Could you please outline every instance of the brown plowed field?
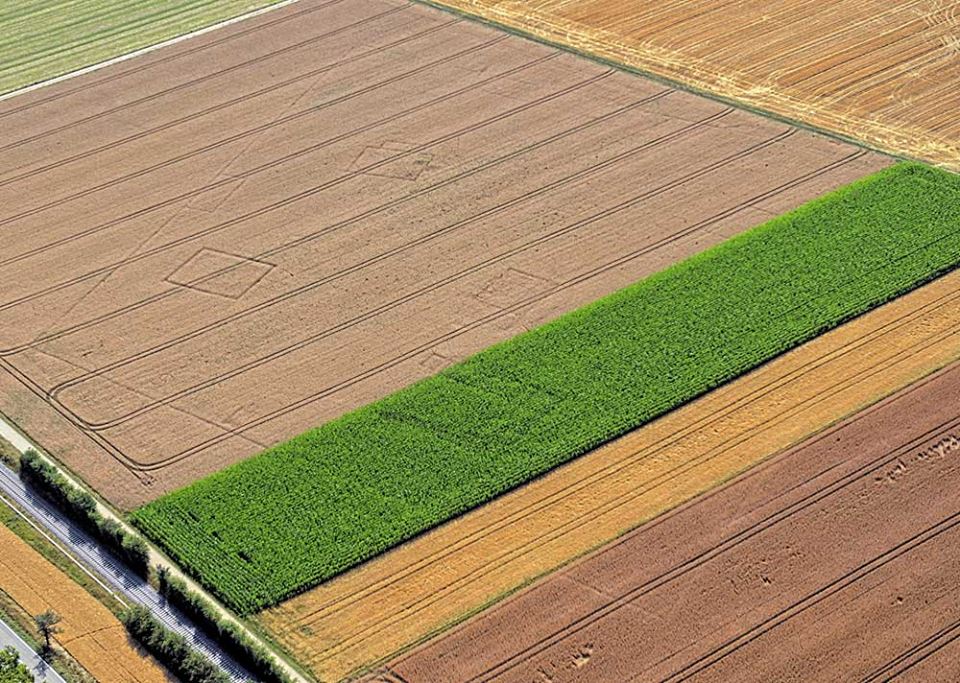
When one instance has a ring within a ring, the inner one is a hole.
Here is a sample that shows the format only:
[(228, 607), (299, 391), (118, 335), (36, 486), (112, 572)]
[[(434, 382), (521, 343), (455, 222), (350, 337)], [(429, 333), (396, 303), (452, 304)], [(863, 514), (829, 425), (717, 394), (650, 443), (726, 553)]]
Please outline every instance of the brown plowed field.
[(662, 0), (658, 2), (631, 2), (624, 0), (435, 0), (439, 3), (575, 50), (651, 73), (825, 130), (862, 141), (878, 148), (960, 170), (960, 120), (955, 113), (960, 103), (960, 16), (953, 0)]
[(956, 681), (956, 644), (960, 631), (960, 595), (956, 578), (960, 572), (960, 365), (954, 365), (754, 469), (747, 474), (645, 526), (391, 665), (390, 672), (408, 683), (484, 681), (739, 681), (886, 680), (898, 672), (922, 681)]
[(263, 624), (300, 660), (322, 678), (334, 680), (420, 640), (583, 553), (725, 481), (741, 471), (945, 365), (960, 355), (960, 270), (920, 288), (810, 342), (747, 375), (551, 473), (324, 584), (259, 615)]
[(780, 212), (888, 163), (887, 159), (427, 8), (389, 0), (332, 1), (297, 4), (0, 105), (0, 222), (5, 238), (0, 249), (0, 408), (114, 503), (131, 508), (434, 372), (458, 359), (606, 294)]
[(152, 658), (134, 646), (121, 622), (110, 611), (6, 527), (0, 524), (0, 588), (28, 614), (32, 616), (53, 608), (62, 618), (55, 641), (101, 683), (172, 683), (175, 679)]

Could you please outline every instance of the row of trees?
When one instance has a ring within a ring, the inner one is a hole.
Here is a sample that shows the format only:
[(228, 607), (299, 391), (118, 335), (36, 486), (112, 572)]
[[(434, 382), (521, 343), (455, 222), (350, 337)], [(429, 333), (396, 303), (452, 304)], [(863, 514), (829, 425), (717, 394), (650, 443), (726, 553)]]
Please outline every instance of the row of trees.
[(20, 458), (20, 477), (78, 522), (90, 533), (103, 543), (142, 576), (148, 577), (150, 569), (149, 549), (145, 541), (137, 535), (127, 532), (121, 524), (112, 518), (104, 518), (99, 512), (96, 500), (87, 492), (71, 484), (59, 471), (33, 450), (27, 450)]
[[(60, 472), (35, 451), (29, 449), (20, 458), (20, 475), (22, 479), (76, 521), (144, 578), (151, 576), (149, 547), (139, 535), (129, 532), (115, 519), (103, 517), (93, 496), (69, 482)], [(120, 616), (130, 635), (141, 642), (144, 647), (185, 683), (228, 683), (231, 679), (206, 657), (192, 648), (183, 637), (163, 627), (146, 608), (137, 606), (126, 609)], [(46, 652), (51, 652), (51, 637), (57, 633), (60, 618), (53, 610), (33, 617), (39, 633), (44, 639)]]

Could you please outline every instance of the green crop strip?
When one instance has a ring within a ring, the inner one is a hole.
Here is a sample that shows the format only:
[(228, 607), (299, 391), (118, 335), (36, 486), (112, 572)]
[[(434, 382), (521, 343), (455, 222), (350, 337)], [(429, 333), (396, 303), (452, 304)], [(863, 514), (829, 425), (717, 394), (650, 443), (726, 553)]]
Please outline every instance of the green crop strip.
[(39, 0), (21, 0), (0, 6), (0, 90), (1, 94), (129, 53), (275, 3), (280, 0)]
[(960, 264), (960, 177), (912, 163), (895, 166), (828, 195), (542, 327), (488, 349), (447, 370), (145, 506), (134, 513), (134, 521), (210, 589), (242, 613), (279, 602), (655, 418), (799, 344)]

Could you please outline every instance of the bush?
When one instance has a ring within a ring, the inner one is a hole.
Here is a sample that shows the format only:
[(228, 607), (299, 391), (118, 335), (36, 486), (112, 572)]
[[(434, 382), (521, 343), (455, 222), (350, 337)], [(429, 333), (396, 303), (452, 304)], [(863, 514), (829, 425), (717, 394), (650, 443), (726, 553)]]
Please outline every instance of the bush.
[(156, 572), (161, 594), (194, 621), (230, 655), (257, 677), (263, 683), (290, 683), (290, 678), (277, 665), (269, 652), (253, 640), (234, 623), (221, 618), (215, 606), (196, 592), (191, 591), (182, 579), (171, 576), (168, 569), (164, 567), (158, 567)]
[(147, 608), (140, 606), (135, 606), (124, 610), (120, 617), (131, 636), (141, 643), (147, 651), (162, 663), (184, 683), (230, 683), (230, 677), (203, 655), (192, 648), (182, 636), (167, 629), (155, 619)]
[(142, 538), (128, 532), (116, 520), (103, 518), (98, 511), (96, 500), (87, 492), (73, 485), (55, 468), (33, 450), (28, 450), (21, 456), (20, 475), (23, 480), (66, 513), (140, 574), (145, 577), (149, 576), (150, 567), (149, 548)]

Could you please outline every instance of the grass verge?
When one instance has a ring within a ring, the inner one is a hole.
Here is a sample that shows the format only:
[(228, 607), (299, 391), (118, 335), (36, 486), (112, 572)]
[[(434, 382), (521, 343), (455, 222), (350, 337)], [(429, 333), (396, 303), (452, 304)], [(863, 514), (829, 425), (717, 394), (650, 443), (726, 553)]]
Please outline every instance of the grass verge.
[(447, 370), (136, 510), (132, 519), (215, 594), (243, 614), (275, 604), (659, 416), (786, 351), (951, 269), (960, 264), (960, 177), (914, 163), (904, 163), (849, 185), (542, 327), (488, 349)]

